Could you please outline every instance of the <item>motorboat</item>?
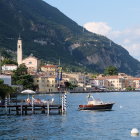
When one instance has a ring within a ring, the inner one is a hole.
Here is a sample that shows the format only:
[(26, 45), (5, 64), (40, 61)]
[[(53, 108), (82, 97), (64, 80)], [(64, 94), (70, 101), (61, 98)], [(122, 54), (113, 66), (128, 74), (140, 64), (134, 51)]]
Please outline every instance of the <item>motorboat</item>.
[(93, 96), (89, 95), (88, 96), (88, 103), (85, 105), (79, 105), (79, 110), (111, 110), (113, 106), (115, 103), (105, 102), (102, 101), (98, 99), (95, 99)]

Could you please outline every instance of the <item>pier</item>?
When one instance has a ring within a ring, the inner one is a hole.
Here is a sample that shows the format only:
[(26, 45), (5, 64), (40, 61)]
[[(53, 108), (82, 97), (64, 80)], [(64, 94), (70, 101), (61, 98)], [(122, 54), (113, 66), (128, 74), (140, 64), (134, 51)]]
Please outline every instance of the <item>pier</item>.
[(57, 105), (53, 104), (55, 105), (43, 104), (34, 104), (33, 106), (29, 104), (28, 105), (26, 104), (22, 105), (22, 104), (18, 105), (0, 105), (0, 115), (22, 115), (37, 114), (48, 114), (46, 115), (55, 114), (62, 114), (62, 105)]
[(25, 98), (17, 99), (17, 97), (11, 98), (7, 98), (6, 96), (5, 100), (0, 100), (0, 115), (23, 115), (40, 114), (45, 114), (49, 115), (58, 114), (64, 114), (66, 113), (67, 103), (67, 99), (66, 93), (59, 95), (59, 100), (55, 100), (54, 102), (54, 98), (50, 99), (41, 99), (37, 97), (35, 98), (33, 94), (30, 98), (28, 94), (28, 98)]

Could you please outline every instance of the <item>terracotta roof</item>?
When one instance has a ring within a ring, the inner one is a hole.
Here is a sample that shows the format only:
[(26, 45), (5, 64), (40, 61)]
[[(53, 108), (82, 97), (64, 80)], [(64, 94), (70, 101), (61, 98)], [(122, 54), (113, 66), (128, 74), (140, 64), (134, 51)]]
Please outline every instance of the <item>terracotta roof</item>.
[(96, 78), (96, 80), (104, 80), (107, 79), (105, 80), (110, 79), (117, 79), (122, 78), (116, 75), (114, 76), (108, 76)]
[(2, 66), (16, 66), (18, 65), (12, 64), (5, 64)]
[(58, 66), (54, 65), (45, 65), (41, 67), (50, 68), (56, 68)]
[(106, 78), (110, 79), (114, 78), (118, 78), (118, 75), (113, 75), (115, 76), (106, 76), (100, 77), (100, 76), (95, 79), (108, 79)]
[(140, 78), (133, 78), (133, 80), (140, 80)]
[(107, 76), (104, 78), (109, 79), (119, 79), (119, 77), (117, 76)]

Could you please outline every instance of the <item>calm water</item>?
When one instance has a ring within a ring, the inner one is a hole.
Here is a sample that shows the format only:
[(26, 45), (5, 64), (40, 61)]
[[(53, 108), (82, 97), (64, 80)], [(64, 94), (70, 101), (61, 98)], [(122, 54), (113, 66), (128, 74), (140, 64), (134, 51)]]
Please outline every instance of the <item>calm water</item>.
[(132, 140), (140, 140), (140, 136), (136, 137), (132, 137), (130, 134), (131, 129), (135, 127), (140, 130), (140, 92), (130, 92), (128, 93), (101, 93), (93, 94), (95, 98), (99, 98), (105, 101), (115, 102), (116, 103), (113, 107), (113, 111), (102, 111), (98, 112), (92, 111), (78, 111), (77, 109), (79, 104), (86, 104), (86, 98), (87, 94), (68, 94), (67, 98), (68, 106), (66, 115), (52, 115), (48, 116), (43, 114), (22, 116), (0, 116), (0, 140), (13, 140), (17, 139), (19, 140), (23, 139), (36, 140)]

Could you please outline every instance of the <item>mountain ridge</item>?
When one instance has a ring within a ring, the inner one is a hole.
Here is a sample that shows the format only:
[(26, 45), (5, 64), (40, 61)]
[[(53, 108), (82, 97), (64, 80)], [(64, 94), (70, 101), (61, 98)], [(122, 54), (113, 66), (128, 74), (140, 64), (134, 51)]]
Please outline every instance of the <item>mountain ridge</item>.
[(56, 63), (58, 60), (60, 58), (63, 65), (66, 66), (72, 70), (78, 69), (81, 70), (81, 69), (92, 72), (102, 72), (108, 66), (112, 65), (117, 67), (120, 72), (124, 72), (128, 74), (134, 75), (138, 75), (140, 73), (139, 68), (140, 70), (140, 62), (129, 55), (128, 51), (123, 48), (122, 46), (118, 45), (112, 41), (111, 46), (110, 45), (110, 39), (105, 37), (88, 31), (82, 27), (62, 13), (57, 8), (53, 7), (45, 2), (41, 0), (1, 0), (0, 3), (0, 47), (3, 48), (14, 51), (16, 51), (16, 44), (19, 33), (21, 34), (23, 41), (23, 51), (24, 55), (28, 55), (32, 53), (37, 57), (44, 60), (44, 61), (48, 61)]

